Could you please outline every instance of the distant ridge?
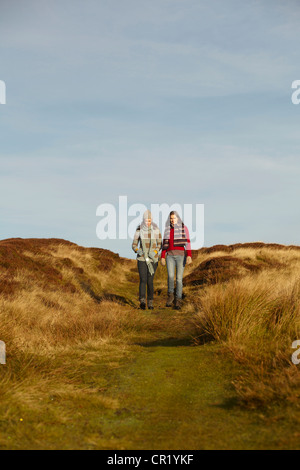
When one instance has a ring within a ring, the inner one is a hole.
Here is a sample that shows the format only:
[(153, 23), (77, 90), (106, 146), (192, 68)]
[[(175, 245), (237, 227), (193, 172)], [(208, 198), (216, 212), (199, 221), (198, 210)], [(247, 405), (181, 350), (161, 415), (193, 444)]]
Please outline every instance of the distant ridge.
[[(76, 249), (80, 251), (89, 250), (95, 253), (100, 252), (104, 254), (105, 252), (109, 257), (111, 255), (116, 260), (126, 260), (126, 257), (122, 257), (118, 254), (107, 249), (95, 247), (84, 247), (68, 240), (55, 238), (10, 238), (6, 239), (0, 240), (0, 257), (4, 252), (1, 248), (19, 249), (23, 251), (27, 249), (34, 250), (34, 248), (39, 249), (45, 248), (49, 246), (65, 245)], [(293, 249), (300, 250), (300, 245), (286, 245), (274, 243), (266, 243), (259, 241), (257, 242), (251, 242), (231, 244), (230, 245), (220, 244), (214, 245), (210, 247), (206, 247), (196, 250), (191, 250), (194, 256), (199, 253), (208, 254), (220, 251), (230, 253), (237, 249), (244, 248), (255, 248), (259, 249), (264, 248), (268, 248), (284, 250), (288, 250)]]
[(245, 243), (238, 243), (229, 245), (217, 244), (219, 245), (214, 245), (210, 247), (204, 247), (198, 250), (193, 250), (195, 254), (199, 252), (208, 254), (213, 252), (222, 251), (229, 253), (237, 249), (242, 248), (255, 248), (259, 249), (264, 248), (268, 248), (286, 250), (294, 249), (299, 250), (300, 246), (296, 245), (286, 245), (274, 243), (254, 242), (247, 242)]

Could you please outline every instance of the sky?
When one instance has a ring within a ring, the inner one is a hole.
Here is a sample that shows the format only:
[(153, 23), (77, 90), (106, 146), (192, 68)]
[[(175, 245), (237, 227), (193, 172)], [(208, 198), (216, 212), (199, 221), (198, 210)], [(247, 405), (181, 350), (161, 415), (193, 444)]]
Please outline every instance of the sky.
[(6, 83), (6, 104), (0, 104), (0, 238), (62, 238), (83, 246), (106, 248), (127, 257), (134, 257), (130, 240), (100, 240), (95, 232), (100, 219), (96, 214), (100, 204), (112, 204), (118, 212), (119, 196), (127, 196), (129, 205), (140, 203), (148, 207), (152, 204), (204, 204), (204, 246), (259, 241), (299, 245), (300, 219), (299, 150), (300, 106), (292, 103), (292, 82), (300, 79), (299, 25), (300, 21), (300, 3), (295, 0), (150, 0), (0, 0), (0, 79)]

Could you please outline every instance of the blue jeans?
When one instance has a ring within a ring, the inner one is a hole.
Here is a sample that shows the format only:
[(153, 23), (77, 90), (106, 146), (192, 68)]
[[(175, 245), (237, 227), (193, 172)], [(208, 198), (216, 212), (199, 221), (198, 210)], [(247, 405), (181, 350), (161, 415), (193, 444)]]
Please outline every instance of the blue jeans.
[(168, 293), (174, 293), (174, 286), (175, 266), (176, 268), (176, 296), (179, 300), (182, 298), (183, 282), (182, 283), (184, 269), (185, 265), (185, 256), (180, 255), (174, 256), (166, 255), (166, 262), (168, 274)]

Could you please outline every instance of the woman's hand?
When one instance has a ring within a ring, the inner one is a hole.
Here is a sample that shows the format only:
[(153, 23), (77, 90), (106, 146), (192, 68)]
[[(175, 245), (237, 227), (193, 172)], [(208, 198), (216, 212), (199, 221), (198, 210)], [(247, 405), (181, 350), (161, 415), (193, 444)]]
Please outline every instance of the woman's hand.
[(188, 265), (192, 263), (192, 259), (189, 255), (186, 260), (186, 265)]
[(164, 266), (166, 265), (166, 261), (165, 258), (161, 258), (161, 265)]
[(149, 258), (153, 260), (154, 262), (156, 259), (157, 251), (155, 250), (151, 252), (149, 252)]

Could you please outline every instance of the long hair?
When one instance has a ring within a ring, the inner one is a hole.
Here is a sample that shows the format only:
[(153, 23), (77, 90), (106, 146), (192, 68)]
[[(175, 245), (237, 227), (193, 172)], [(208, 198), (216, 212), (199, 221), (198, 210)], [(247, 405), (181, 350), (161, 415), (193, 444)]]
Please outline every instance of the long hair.
[(184, 227), (184, 223), (177, 211), (171, 211), (168, 217), (166, 222), (165, 227), (166, 228), (170, 227), (171, 225), (170, 219), (172, 215), (175, 215), (177, 218), (178, 219), (177, 224), (180, 225), (181, 223), (182, 227)]

